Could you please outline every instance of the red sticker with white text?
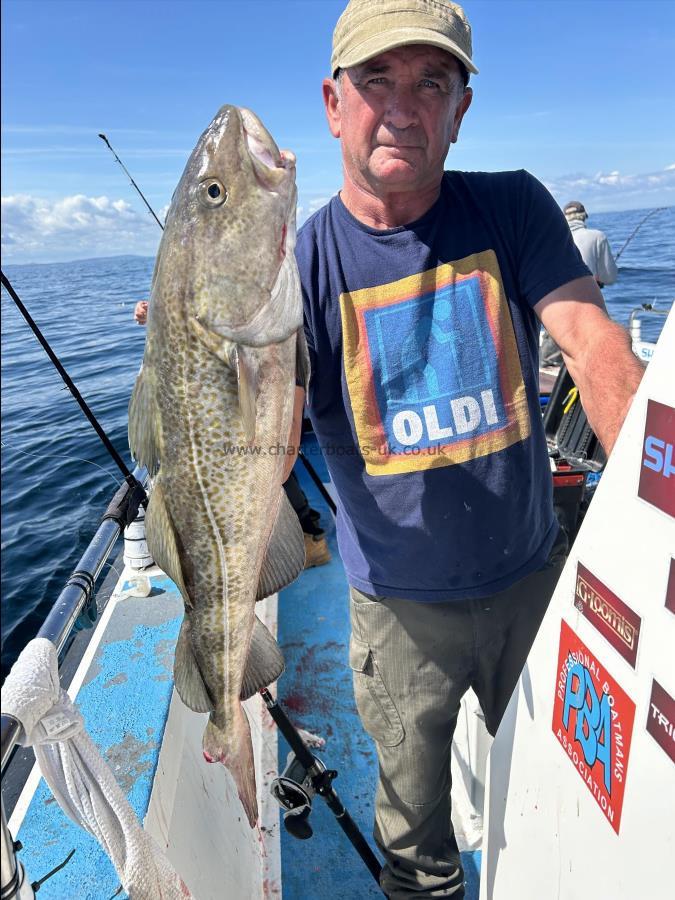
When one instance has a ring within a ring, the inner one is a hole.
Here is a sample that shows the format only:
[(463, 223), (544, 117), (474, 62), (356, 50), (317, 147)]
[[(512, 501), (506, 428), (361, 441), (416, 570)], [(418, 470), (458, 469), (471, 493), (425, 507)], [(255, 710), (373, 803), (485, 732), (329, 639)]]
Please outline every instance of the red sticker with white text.
[(675, 459), (674, 455), (675, 435), (675, 409), (652, 399), (648, 400), (638, 493), (639, 497), (671, 516), (675, 517)]
[(578, 561), (574, 603), (576, 607), (626, 660), (635, 669), (641, 624), (641, 617), (608, 588), (599, 578)]
[(670, 694), (653, 678), (648, 715), (646, 726), (648, 732), (675, 764), (675, 701)]
[(562, 620), (552, 730), (569, 759), (615, 832), (619, 832), (635, 712), (635, 705), (613, 677), (564, 620)]

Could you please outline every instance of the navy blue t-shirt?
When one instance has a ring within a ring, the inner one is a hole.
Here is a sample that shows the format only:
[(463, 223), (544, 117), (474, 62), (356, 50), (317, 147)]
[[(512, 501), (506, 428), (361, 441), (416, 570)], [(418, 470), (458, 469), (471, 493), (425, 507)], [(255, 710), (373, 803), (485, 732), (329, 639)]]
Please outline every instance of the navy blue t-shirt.
[(540, 411), (538, 387), (538, 321), (532, 307), (549, 292), (575, 278), (588, 275), (560, 209), (545, 188), (527, 172), (489, 173), (445, 172), (439, 199), (422, 218), (406, 226), (380, 231), (360, 223), (336, 196), (299, 230), (296, 252), (305, 302), (305, 326), (311, 361), (309, 413), (338, 495), (337, 541), (350, 584), (370, 594), (428, 601), (488, 596), (543, 566), (558, 530), (552, 506), (552, 481)]

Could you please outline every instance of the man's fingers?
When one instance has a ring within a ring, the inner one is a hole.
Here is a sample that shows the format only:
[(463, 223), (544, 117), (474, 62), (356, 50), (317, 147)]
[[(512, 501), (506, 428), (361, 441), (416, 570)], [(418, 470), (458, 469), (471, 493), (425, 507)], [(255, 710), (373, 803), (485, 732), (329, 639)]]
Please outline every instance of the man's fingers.
[(139, 301), (136, 305), (134, 311), (134, 317), (136, 321), (140, 325), (145, 325), (147, 321), (148, 303), (147, 301)]

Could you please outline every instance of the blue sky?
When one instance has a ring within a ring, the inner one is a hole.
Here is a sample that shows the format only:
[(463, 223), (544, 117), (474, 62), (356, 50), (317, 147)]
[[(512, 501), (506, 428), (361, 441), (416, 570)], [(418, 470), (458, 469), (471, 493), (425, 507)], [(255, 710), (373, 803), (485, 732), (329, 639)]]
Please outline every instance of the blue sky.
[[(3, 257), (5, 263), (55, 260), (130, 252), (153, 255), (160, 231), (97, 133), (105, 133), (156, 211), (165, 210), (194, 142), (223, 102), (251, 107), (262, 119), (280, 146), (292, 148), (298, 157), (299, 221), (339, 189), (341, 180), (340, 149), (326, 128), (320, 92), (321, 79), (328, 73), (332, 30), (345, 0), (3, 0), (2, 13), (2, 149)], [(482, 171), (526, 167), (545, 183), (560, 203), (579, 198), (594, 212), (675, 204), (675, 4), (669, 0), (466, 0), (464, 7), (473, 27), (474, 59), (481, 73), (472, 80), (475, 96), (457, 145), (451, 150), (447, 167)]]

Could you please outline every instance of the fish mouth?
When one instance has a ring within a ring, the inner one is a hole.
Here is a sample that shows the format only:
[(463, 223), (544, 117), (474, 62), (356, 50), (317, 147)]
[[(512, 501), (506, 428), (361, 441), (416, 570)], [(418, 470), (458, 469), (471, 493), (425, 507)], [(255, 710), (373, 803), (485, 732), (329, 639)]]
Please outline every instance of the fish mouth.
[(295, 166), (296, 159), (293, 153), (289, 151), (280, 151), (272, 137), (257, 116), (248, 109), (240, 108), (243, 132), (255, 175), (258, 181), (268, 190), (277, 190), (286, 179)]

